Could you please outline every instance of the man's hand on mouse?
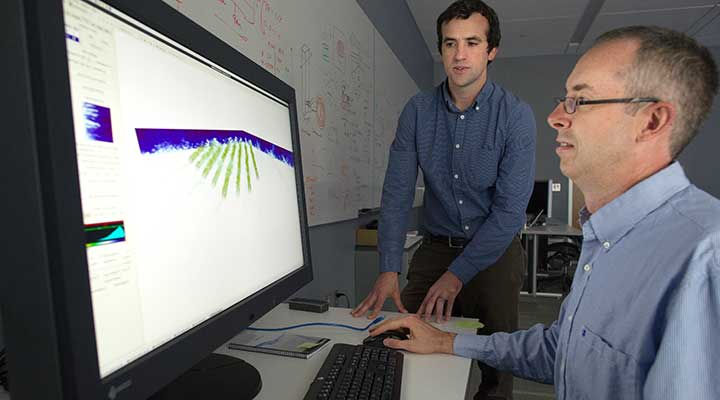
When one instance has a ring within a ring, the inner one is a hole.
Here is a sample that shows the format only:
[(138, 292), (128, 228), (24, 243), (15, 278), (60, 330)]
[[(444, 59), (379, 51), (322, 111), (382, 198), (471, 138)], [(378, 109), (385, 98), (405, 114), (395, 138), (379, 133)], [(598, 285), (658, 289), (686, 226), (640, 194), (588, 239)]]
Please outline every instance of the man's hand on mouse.
[(441, 323), (448, 321), (451, 316), (454, 303), (457, 296), (462, 288), (463, 283), (456, 275), (449, 271), (447, 271), (432, 285), (417, 312), (417, 315), (428, 321), (432, 318), (434, 312), (436, 316), (436, 322)]
[(400, 340), (388, 338), (383, 341), (384, 345), (389, 348), (405, 350), (416, 353), (426, 354), (433, 353), (439, 353), (454, 354), (453, 348), (455, 333), (446, 332), (439, 329), (422, 320), (416, 315), (386, 321), (370, 329), (370, 336), (376, 336), (388, 330), (399, 329), (404, 328), (410, 331), (408, 340)]

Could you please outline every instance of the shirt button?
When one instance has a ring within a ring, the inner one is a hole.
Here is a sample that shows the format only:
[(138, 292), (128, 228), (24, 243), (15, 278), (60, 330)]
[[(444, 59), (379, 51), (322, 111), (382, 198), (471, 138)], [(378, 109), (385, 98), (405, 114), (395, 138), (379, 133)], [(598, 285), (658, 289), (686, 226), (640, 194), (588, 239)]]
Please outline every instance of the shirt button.
[(592, 268), (590, 264), (585, 264), (583, 268), (585, 272), (589, 272), (591, 269)]
[(460, 119), (463, 120), (465, 119), (465, 116), (464, 115), (460, 115)]
[(458, 149), (461, 147), (460, 144), (456, 144), (455, 146), (457, 150)]
[(470, 229), (470, 227), (466, 225), (465, 227), (464, 225), (464, 228), (466, 231)]
[(475, 109), (477, 111), (479, 111), (480, 107), (478, 106), (476, 106)]
[(463, 204), (463, 200), (459, 200), (458, 202), (461, 206)]
[(610, 248), (610, 246), (611, 246), (609, 241), (604, 241), (602, 245), (606, 250)]
[(459, 179), (459, 175), (458, 174), (454, 174), (454, 179)]
[(568, 321), (572, 321), (573, 317), (571, 314), (569, 317), (568, 315)]

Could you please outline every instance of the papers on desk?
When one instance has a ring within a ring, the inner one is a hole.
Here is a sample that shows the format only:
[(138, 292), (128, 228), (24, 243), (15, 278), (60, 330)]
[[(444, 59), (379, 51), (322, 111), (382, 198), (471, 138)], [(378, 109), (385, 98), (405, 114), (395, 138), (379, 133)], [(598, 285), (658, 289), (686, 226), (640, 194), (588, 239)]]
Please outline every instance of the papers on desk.
[(470, 320), (457, 320), (455, 324), (458, 328), (471, 329), (482, 329), (484, 326), (484, 324), (478, 321)]

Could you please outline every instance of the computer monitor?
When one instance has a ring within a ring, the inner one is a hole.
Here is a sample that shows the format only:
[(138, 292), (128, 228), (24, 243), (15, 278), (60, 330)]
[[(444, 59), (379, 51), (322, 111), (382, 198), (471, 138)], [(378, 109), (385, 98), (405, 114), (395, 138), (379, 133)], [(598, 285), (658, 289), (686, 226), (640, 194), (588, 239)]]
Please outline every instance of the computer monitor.
[(532, 194), (527, 207), (526, 212), (530, 221), (531, 221), (538, 217), (538, 220), (548, 218), (552, 218), (552, 180), (535, 180)]
[[(146, 399), (199, 363), (221, 371), (221, 392), (232, 395), (234, 387), (251, 397), (259, 388), (256, 369), (219, 356), (206, 358), (212, 351), (312, 280), (294, 89), (162, 2), (142, 0), (2, 0), (2, 33), (5, 140), (0, 155), (6, 209), (3, 227), (3, 311), (12, 399)], [(184, 383), (220, 379), (199, 372)], [(220, 398), (205, 387), (198, 398)], [(192, 393), (193, 383), (178, 392)], [(164, 388), (169, 399), (178, 393)]]

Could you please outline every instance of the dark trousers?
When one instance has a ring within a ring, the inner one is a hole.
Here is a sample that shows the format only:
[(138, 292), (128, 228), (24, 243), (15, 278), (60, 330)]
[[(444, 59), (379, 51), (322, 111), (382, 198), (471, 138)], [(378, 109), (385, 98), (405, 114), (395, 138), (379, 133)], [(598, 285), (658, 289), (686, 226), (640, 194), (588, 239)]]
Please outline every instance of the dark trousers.
[[(518, 320), (519, 294), (527, 261), (519, 239), (515, 237), (503, 255), (491, 266), (478, 274), (463, 287), (455, 301), (452, 315), (470, 318), (477, 318), (485, 326), (478, 330), (478, 334), (487, 335), (497, 332), (512, 332), (518, 329)], [(416, 252), (410, 264), (407, 277), (408, 283), (401, 293), (402, 302), (410, 312), (417, 312), (428, 290), (447, 269), (453, 260), (462, 253), (462, 249), (450, 248), (446, 243), (424, 242)], [(482, 382), (474, 399), (512, 399), (512, 377), (510, 373), (500, 372), (478, 361), (482, 376)]]

